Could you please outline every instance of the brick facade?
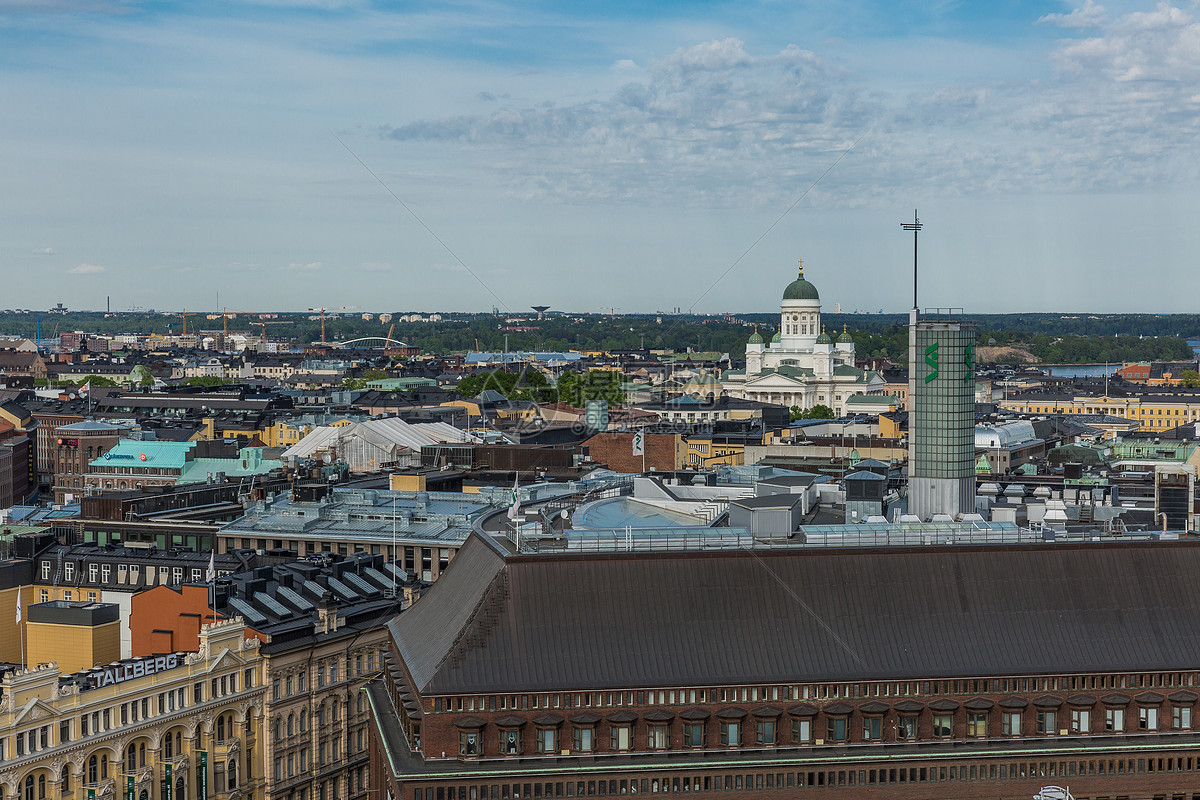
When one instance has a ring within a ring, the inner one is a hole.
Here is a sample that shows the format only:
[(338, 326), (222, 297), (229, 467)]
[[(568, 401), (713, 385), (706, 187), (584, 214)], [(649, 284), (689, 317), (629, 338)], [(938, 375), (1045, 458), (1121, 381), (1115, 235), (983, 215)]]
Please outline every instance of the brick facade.
[(640, 473), (651, 470), (670, 471), (683, 467), (684, 443), (681, 435), (672, 433), (645, 433), (645, 451), (644, 468), (642, 456), (633, 456), (633, 438), (635, 434), (631, 432), (601, 432), (589, 438), (583, 445), (594, 462), (605, 465), (616, 472), (629, 473)]

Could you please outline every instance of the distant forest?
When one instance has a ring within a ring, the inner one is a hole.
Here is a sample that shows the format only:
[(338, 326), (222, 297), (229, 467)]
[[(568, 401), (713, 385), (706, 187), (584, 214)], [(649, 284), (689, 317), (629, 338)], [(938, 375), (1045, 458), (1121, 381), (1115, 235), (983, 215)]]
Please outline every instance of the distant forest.
[[(550, 316), (543, 320), (476, 314), (448, 314), (437, 323), (396, 323), (393, 337), (429, 353), (446, 354), (480, 350), (632, 350), (640, 348), (728, 352), (735, 361), (744, 358), (745, 343), (755, 328), (768, 340), (774, 335), (778, 314), (747, 314), (733, 318), (693, 316), (624, 315)], [(1142, 360), (1186, 360), (1194, 357), (1185, 339), (1200, 339), (1200, 315), (1135, 315), (1038, 314), (972, 315), (979, 327), (979, 347), (1013, 348), (1004, 354), (1003, 363), (1111, 363)], [(828, 332), (836, 337), (845, 325), (855, 340), (857, 355), (903, 361), (907, 345), (907, 315), (826, 314), (822, 316)], [(63, 331), (79, 330), (98, 333), (179, 333), (182, 321), (178, 315), (135, 313), (112, 314), (72, 312), (40, 315), (41, 337), (49, 340)], [(320, 341), (320, 321), (308, 319), (309, 314), (281, 314), (278, 320), (267, 320), (268, 337), (303, 343)], [(386, 335), (391, 325), (350, 315), (326, 318), (326, 338), (331, 341)], [(32, 314), (0, 314), (0, 335), (34, 337), (38, 319)], [(261, 336), (257, 318), (241, 315), (228, 319), (229, 331)], [(221, 320), (208, 320), (199, 315), (188, 317), (188, 331), (221, 331)]]

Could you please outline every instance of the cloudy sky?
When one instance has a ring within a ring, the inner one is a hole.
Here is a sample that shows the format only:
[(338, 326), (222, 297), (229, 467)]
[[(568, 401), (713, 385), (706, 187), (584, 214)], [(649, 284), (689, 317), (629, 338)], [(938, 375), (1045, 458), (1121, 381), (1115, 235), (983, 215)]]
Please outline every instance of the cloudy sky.
[(911, 238), (898, 227), (918, 209), (923, 223), (921, 304), (990, 312), (1057, 310), (1196, 312), (1200, 245), (1200, 8), (1191, 2), (800, 0), (366, 2), (358, 0), (155, 2), (148, 0), (0, 0), (0, 273), (4, 307), (102, 308), (108, 294), (114, 307), (263, 310), (351, 306), (368, 309), (522, 310), (535, 303), (574, 311), (692, 309), (703, 312), (771, 310), (801, 257), (827, 308), (903, 311), (911, 301)]

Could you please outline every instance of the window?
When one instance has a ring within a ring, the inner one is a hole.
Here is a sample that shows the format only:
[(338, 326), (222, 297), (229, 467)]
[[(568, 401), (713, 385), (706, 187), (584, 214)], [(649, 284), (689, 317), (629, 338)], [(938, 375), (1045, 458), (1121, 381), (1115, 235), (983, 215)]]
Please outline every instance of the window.
[(883, 722), (882, 717), (875, 716), (863, 717), (863, 739), (866, 741), (880, 741), (882, 738), (882, 726)]
[(611, 726), (610, 745), (611, 749), (615, 751), (626, 751), (630, 749), (632, 736), (632, 730), (630, 725), (621, 724)]
[(1007, 736), (1020, 736), (1022, 733), (1022, 712), (1004, 712), (1002, 715), (1003, 734)]
[(1158, 709), (1155, 707), (1143, 707), (1139, 709), (1139, 730), (1158, 730)]
[(649, 749), (663, 750), (669, 748), (669, 730), (667, 725), (663, 724), (650, 724), (647, 730), (647, 745)]
[(39, 602), (44, 603), (49, 601), (49, 592), (45, 589), (41, 589), (39, 593)]
[(520, 732), (516, 730), (505, 730), (500, 732), (500, 752), (504, 755), (519, 755), (521, 752), (521, 747)]
[(685, 747), (692, 747), (699, 748), (705, 746), (705, 727), (703, 722), (688, 722), (683, 725), (683, 743)]
[(281, 683), (279, 678), (275, 678), (272, 682), (272, 693), (273, 699), (278, 700), (281, 696)]
[(1071, 714), (1071, 733), (1082, 734), (1090, 733), (1090, 711), (1085, 709), (1072, 709)]
[(459, 754), (462, 756), (474, 756), (478, 755), (478, 731), (460, 731), (459, 736)]
[(574, 749), (579, 752), (593, 752), (595, 748), (595, 729), (590, 726), (578, 726), (574, 728)]
[(916, 739), (917, 733), (918, 717), (914, 715), (902, 715), (899, 719), (899, 724), (897, 730), (897, 735), (899, 739), (907, 740)]
[(1191, 728), (1191, 706), (1174, 706), (1172, 710), (1172, 724), (1173, 728), (1186, 730)]
[(1124, 732), (1125, 728), (1125, 719), (1124, 721), (1125, 712), (1123, 708), (1108, 708), (1105, 713), (1105, 732), (1116, 733)]
[(99, 565), (95, 563), (90, 563), (88, 566), (88, 581), (94, 583), (98, 580)]
[(1036, 733), (1044, 735), (1053, 735), (1057, 733), (1057, 712), (1052, 710), (1039, 710), (1037, 713), (1037, 718)]
[(988, 713), (970, 712), (967, 716), (967, 736), (984, 737), (988, 735)]
[(827, 741), (832, 742), (846, 742), (848, 739), (848, 719), (844, 717), (837, 717), (828, 719), (827, 732)]
[(740, 745), (740, 726), (738, 722), (728, 721), (721, 721), (719, 728), (719, 741), (722, 746), (736, 747)]
[(538, 728), (536, 731), (536, 746), (537, 752), (545, 754), (554, 753), (556, 748), (556, 728)]
[(51, 574), (51, 562), (47, 560), (43, 560), (41, 563), (41, 580), (46, 581), (50, 580)]
[(953, 715), (948, 713), (934, 714), (932, 718), (932, 730), (934, 738), (950, 738), (953, 734)]

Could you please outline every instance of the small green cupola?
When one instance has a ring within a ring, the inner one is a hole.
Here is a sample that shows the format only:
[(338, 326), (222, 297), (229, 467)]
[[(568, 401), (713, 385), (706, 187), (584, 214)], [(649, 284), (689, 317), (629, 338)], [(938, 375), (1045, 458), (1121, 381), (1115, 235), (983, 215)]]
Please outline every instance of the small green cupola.
[(832, 339), (826, 332), (823, 325), (822, 332), (816, 340), (816, 344), (821, 345), (829, 345), (833, 343)]

